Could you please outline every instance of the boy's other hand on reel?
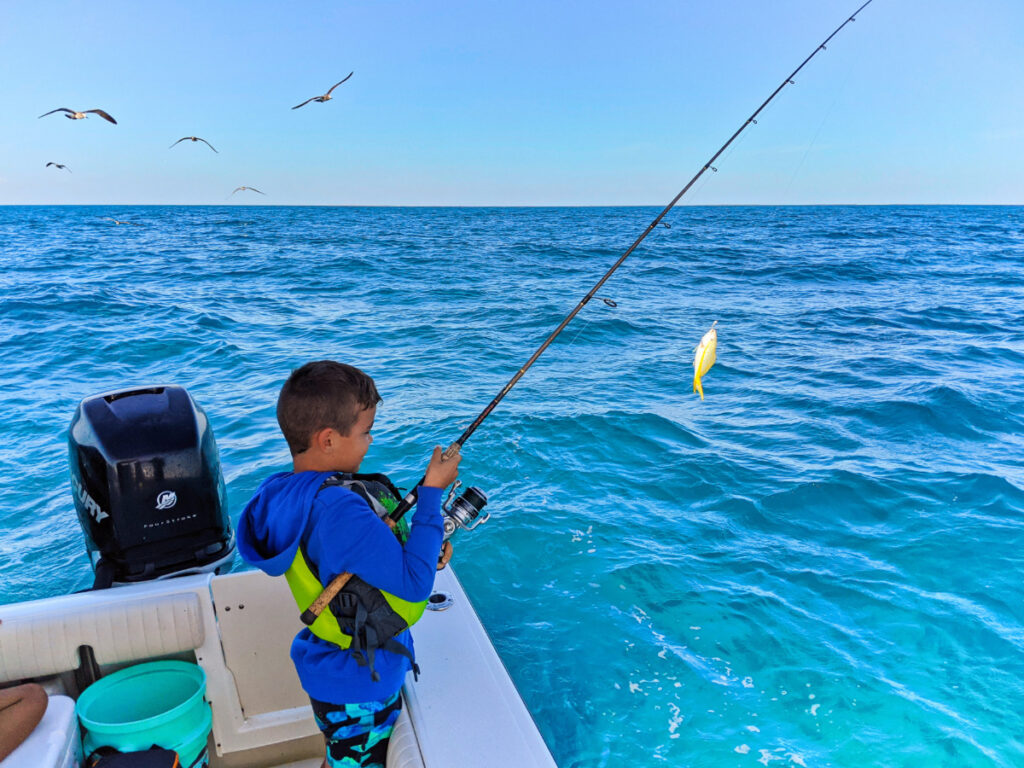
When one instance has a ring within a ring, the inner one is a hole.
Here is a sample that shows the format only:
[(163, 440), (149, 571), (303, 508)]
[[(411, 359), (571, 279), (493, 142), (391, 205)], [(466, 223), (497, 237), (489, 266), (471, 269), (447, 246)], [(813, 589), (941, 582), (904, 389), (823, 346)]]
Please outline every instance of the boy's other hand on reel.
[(455, 481), (458, 475), (458, 466), (461, 460), (461, 455), (457, 450), (445, 459), (442, 447), (438, 445), (434, 449), (422, 485), (426, 487), (445, 488)]
[(444, 541), (438, 558), (437, 569), (438, 571), (443, 570), (451, 559), (453, 552), (453, 548), (450, 540), (448, 541)]

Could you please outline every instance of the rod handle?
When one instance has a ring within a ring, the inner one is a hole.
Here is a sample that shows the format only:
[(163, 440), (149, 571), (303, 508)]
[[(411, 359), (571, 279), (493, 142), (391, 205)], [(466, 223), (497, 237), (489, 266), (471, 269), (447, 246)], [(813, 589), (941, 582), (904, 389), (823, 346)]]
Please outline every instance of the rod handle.
[[(310, 606), (301, 615), (301, 620), (304, 625), (311, 626), (334, 598), (344, 587), (352, 577), (353, 573), (345, 572), (335, 577), (323, 590)], [(384, 518), (385, 522), (392, 531), (397, 523), (389, 518)]]
[(347, 583), (351, 579), (353, 574), (346, 572), (335, 577), (327, 586), (307, 609), (301, 614), (301, 620), (304, 625), (309, 626), (313, 624), (328, 605)]

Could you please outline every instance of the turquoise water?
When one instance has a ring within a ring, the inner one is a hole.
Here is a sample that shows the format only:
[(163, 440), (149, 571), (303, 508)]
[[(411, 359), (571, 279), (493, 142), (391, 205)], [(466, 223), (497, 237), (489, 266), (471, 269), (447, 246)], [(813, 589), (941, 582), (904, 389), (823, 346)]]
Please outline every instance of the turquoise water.
[[(1021, 584), (1024, 536), (1024, 208), (840, 207), (678, 208), (598, 294), (619, 304), (590, 303), (466, 445), (462, 477), (490, 492), (492, 521), (456, 541), (455, 567), (560, 766), (1018, 766), (1024, 764), (1024, 613)], [(0, 421), (0, 603), (66, 593), (92, 583), (66, 473), (66, 429), (77, 402), (87, 395), (140, 383), (181, 383), (206, 408), (218, 439), (233, 519), (263, 476), (288, 465), (273, 413), (275, 394), (291, 367), (326, 356), (357, 364), (376, 378), (384, 399), (365, 469), (386, 470), (403, 485), (419, 477), (432, 445), (456, 438), (658, 211), (644, 208), (477, 209), (0, 207), (3, 415)], [(713, 320), (719, 320), (719, 362), (704, 380), (705, 402), (692, 393), (692, 351)], [(115, 226), (105, 216), (143, 224)]]

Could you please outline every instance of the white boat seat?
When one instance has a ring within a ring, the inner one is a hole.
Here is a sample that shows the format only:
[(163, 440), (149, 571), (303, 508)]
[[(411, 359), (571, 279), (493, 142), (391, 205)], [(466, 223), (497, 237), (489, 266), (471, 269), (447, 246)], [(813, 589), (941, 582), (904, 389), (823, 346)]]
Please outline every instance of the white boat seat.
[(77, 668), (80, 662), (76, 651), (82, 644), (91, 646), (100, 665), (118, 664), (139, 659), (165, 656), (192, 650), (203, 644), (204, 634), (199, 602), (196, 593), (182, 593), (145, 597), (124, 601), (122, 592), (117, 593), (120, 600), (103, 605), (103, 593), (97, 592), (71, 595), (60, 598), (0, 606), (0, 682), (46, 677)]
[[(0, 606), (0, 682), (44, 678), (74, 670), (79, 666), (78, 646), (91, 645), (99, 665), (120, 665), (190, 652), (207, 674), (206, 697), (214, 711), (213, 734), (218, 755), (247, 750), (318, 734), (308, 699), (302, 693), (287, 653), (288, 635), (295, 633), (292, 623), (297, 621), (293, 604), (278, 600), (283, 585), (285, 599), (292, 600), (283, 579), (274, 580), (257, 571), (214, 577), (208, 573), (16, 604)], [(236, 607), (247, 603), (253, 608), (246, 613)], [(224, 627), (219, 626), (217, 613), (225, 618)], [(217, 593), (219, 603), (216, 608), (211, 590)], [(221, 631), (227, 636), (221, 645)]]

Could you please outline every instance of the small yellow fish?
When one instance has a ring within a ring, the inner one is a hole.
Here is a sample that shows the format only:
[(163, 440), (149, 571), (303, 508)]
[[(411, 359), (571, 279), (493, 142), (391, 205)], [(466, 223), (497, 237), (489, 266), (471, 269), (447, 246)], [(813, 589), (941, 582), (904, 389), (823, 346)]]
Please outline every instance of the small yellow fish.
[(699, 393), (702, 401), (704, 397), (701, 378), (709, 371), (716, 361), (717, 335), (715, 328), (717, 324), (717, 319), (711, 327), (703, 336), (695, 350), (694, 363), (694, 391)]

